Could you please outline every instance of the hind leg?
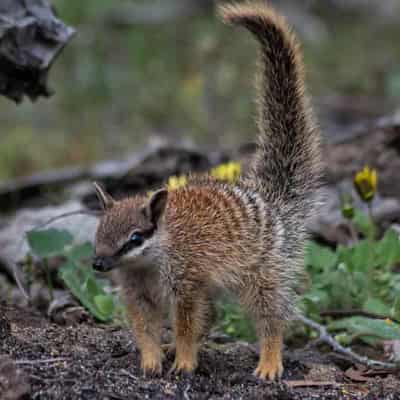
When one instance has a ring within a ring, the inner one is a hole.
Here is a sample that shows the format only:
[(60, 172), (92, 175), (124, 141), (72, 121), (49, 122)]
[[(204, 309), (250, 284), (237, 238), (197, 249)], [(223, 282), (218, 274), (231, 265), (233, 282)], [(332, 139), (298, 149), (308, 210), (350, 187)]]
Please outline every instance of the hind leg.
[(253, 317), (255, 321), (260, 344), (260, 356), (258, 365), (254, 373), (258, 378), (273, 380), (278, 379), (282, 376), (283, 370), (282, 358), (283, 332), (285, 316), (284, 308), (281, 307), (282, 301), (276, 288), (272, 286), (270, 280), (256, 277), (250, 283), (246, 285), (246, 291), (242, 293), (241, 300), (242, 304), (250, 313)]
[(283, 335), (281, 330), (276, 326), (274, 333), (265, 333), (265, 331), (259, 334), (260, 340), (260, 357), (258, 365), (254, 373), (258, 378), (273, 380), (278, 379), (282, 376), (283, 370), (282, 357)]

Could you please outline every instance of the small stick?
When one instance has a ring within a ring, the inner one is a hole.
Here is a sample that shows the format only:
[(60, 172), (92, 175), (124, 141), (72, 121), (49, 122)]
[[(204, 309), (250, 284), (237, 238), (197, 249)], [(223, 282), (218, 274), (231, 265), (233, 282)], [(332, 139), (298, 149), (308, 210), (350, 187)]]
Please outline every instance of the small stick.
[(45, 359), (29, 360), (16, 360), (15, 363), (17, 365), (34, 365), (38, 364), (55, 363), (59, 362), (68, 361), (69, 359), (64, 357), (61, 357), (57, 358), (49, 358)]
[(101, 215), (101, 211), (85, 209), (78, 209), (78, 210), (67, 212), (50, 218), (46, 221), (41, 224), (36, 225), (33, 229), (34, 230), (42, 229), (43, 228), (61, 219), (62, 219), (77, 215), (86, 215), (97, 216)]
[(357, 363), (365, 365), (371, 368), (398, 369), (399, 365), (395, 363), (391, 363), (370, 359), (366, 356), (362, 356), (354, 352), (350, 349), (344, 347), (337, 342), (327, 331), (326, 327), (302, 315), (298, 315), (297, 319), (307, 326), (319, 333), (319, 338), (317, 339), (317, 343), (323, 343), (327, 344), (336, 352), (344, 355), (348, 357)]
[(127, 370), (123, 369), (120, 372), (121, 375), (124, 375), (134, 380), (135, 381), (137, 381), (138, 378), (134, 376), (134, 375), (128, 372)]
[(183, 393), (183, 396), (185, 400), (190, 400), (189, 394), (190, 386), (191, 388), (190, 384), (188, 384), (185, 389)]
[(343, 384), (335, 382), (323, 381), (317, 381), (297, 380), (284, 380), (283, 382), (287, 385), (292, 388), (305, 387), (341, 387), (344, 385)]

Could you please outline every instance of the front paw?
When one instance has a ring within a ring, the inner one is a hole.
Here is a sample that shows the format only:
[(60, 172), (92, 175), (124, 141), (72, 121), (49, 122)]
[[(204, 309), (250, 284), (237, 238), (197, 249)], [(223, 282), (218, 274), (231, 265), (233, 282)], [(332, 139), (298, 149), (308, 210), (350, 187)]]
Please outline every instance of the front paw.
[(161, 354), (151, 353), (147, 352), (143, 352), (145, 353), (142, 353), (141, 362), (141, 368), (145, 376), (147, 376), (160, 375), (162, 371), (162, 358)]
[(282, 376), (283, 370), (283, 366), (281, 360), (277, 360), (273, 361), (269, 360), (265, 362), (260, 362), (258, 366), (254, 372), (254, 375), (261, 379), (265, 380), (267, 379), (272, 381), (278, 379)]
[(173, 373), (177, 374), (184, 373), (190, 374), (193, 373), (197, 366), (197, 361), (194, 357), (186, 355), (183, 357), (176, 357), (174, 362), (169, 372), (170, 374)]

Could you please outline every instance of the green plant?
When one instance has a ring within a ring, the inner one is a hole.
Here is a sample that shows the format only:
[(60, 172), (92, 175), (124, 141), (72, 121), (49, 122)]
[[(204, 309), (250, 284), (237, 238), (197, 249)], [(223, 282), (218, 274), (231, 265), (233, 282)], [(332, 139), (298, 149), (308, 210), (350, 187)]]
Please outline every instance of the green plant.
[(341, 212), (348, 222), (352, 232), (352, 241), (346, 246), (340, 245), (334, 250), (310, 241), (307, 247), (305, 262), (311, 281), (311, 289), (301, 297), (301, 306), (304, 312), (314, 319), (321, 320), (322, 316), (344, 316), (354, 314), (350, 317), (331, 321), (327, 319), (328, 329), (339, 332), (338, 336), (342, 342), (350, 342), (357, 338), (369, 343), (374, 343), (378, 340), (387, 339), (400, 339), (400, 324), (393, 321), (400, 321), (400, 275), (394, 269), (400, 261), (400, 235), (392, 229), (387, 230), (381, 238), (377, 239), (378, 230), (373, 218), (372, 203), (377, 187), (377, 172), (365, 167), (356, 177), (354, 183), (360, 197), (368, 206), (368, 216), (359, 210), (353, 209), (352, 202), (347, 196)]
[(218, 304), (219, 318), (220, 321), (219, 326), (226, 334), (232, 337), (248, 341), (249, 342), (255, 342), (257, 338), (255, 330), (254, 325), (250, 319), (246, 316), (238, 305), (226, 300)]
[(121, 311), (121, 307), (117, 298), (111, 293), (109, 285), (106, 281), (97, 279), (92, 268), (86, 261), (91, 258), (94, 249), (90, 243), (78, 244), (74, 243), (73, 237), (69, 232), (64, 230), (49, 229), (40, 231), (34, 230), (27, 232), (28, 243), (33, 254), (40, 258), (41, 262), (46, 274), (48, 287), (51, 298), (53, 295), (53, 284), (49, 268), (49, 259), (56, 257), (60, 257), (64, 260), (58, 271), (58, 275), (71, 292), (92, 315), (99, 320), (104, 322), (111, 321)]
[[(394, 265), (400, 261), (400, 239), (396, 232), (388, 230), (382, 239), (372, 243), (368, 239), (362, 240), (351, 246), (340, 246), (334, 251), (326, 247), (321, 246), (315, 243), (309, 243), (306, 254), (306, 262), (307, 270), (312, 280), (312, 289), (303, 296), (303, 303), (306, 307), (308, 314), (319, 314), (319, 310), (330, 309), (362, 308), (372, 312), (388, 313), (400, 294), (400, 275), (393, 272)], [(377, 308), (378, 300), (380, 304), (387, 304), (385, 308), (381, 305)], [(395, 317), (400, 318), (400, 314)]]

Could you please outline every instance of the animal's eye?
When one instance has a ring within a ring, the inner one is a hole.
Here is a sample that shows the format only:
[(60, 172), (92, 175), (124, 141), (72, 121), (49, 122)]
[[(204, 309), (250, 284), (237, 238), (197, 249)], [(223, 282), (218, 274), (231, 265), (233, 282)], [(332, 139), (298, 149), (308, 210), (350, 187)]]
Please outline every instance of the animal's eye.
[(138, 232), (134, 232), (131, 236), (129, 240), (130, 243), (135, 246), (139, 246), (144, 242), (144, 238), (142, 234)]

